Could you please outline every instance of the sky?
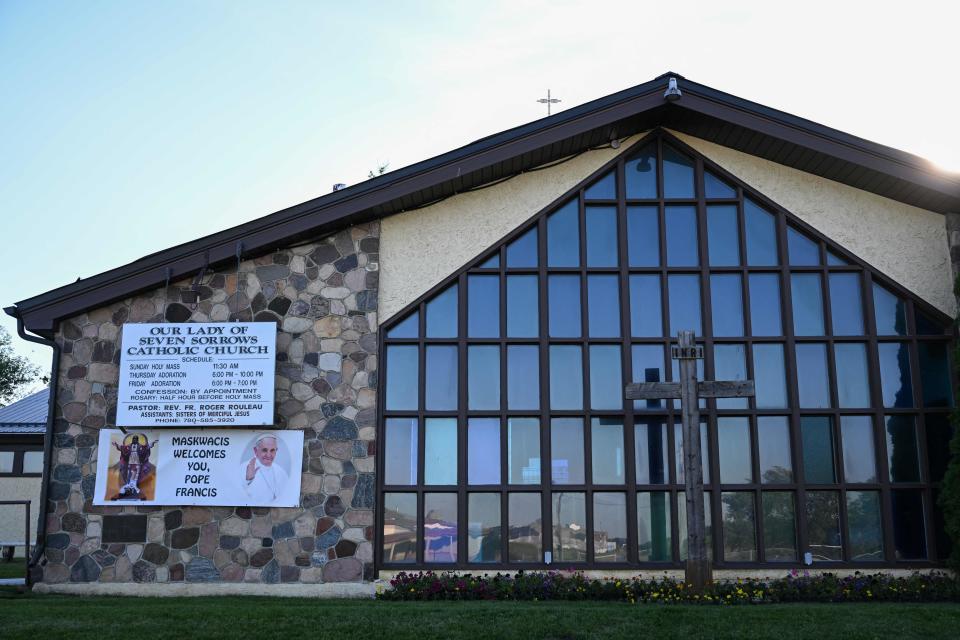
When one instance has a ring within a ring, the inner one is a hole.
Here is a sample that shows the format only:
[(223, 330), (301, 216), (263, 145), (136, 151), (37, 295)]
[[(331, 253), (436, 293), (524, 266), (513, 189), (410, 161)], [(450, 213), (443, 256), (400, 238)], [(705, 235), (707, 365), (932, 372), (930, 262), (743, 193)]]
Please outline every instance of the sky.
[[(102, 1), (0, 0), (0, 224), (5, 278), (0, 278), (0, 306), (5, 306), (174, 245), (248, 221), (329, 192), (334, 183), (356, 184), (381, 163), (394, 170), (546, 115), (538, 101), (550, 88), (557, 112), (649, 80), (669, 70), (711, 87), (924, 157), (947, 170), (960, 171), (960, 132), (954, 113), (960, 101), (955, 34), (960, 2), (808, 1), (787, 4), (767, 0), (657, 3), (584, 1), (386, 2)], [(48, 369), (51, 350), (14, 338), (16, 351)], [(4, 315), (0, 325), (15, 335), (15, 323)]]

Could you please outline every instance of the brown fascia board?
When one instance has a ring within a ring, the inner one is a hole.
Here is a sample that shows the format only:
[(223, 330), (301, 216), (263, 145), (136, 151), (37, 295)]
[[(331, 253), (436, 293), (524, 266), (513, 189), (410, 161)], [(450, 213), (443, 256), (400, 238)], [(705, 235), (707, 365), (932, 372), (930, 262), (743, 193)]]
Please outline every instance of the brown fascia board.
[(654, 80), (545, 118), (476, 141), (463, 147), (410, 166), (217, 233), (147, 256), (135, 262), (19, 302), (8, 314), (21, 316), (27, 329), (50, 338), (60, 320), (164, 284), (169, 273), (171, 282), (194, 274), (206, 264), (212, 267), (235, 260), (239, 242), (245, 257), (269, 251), (298, 238), (317, 237), (353, 223), (362, 223), (374, 218), (371, 209), (518, 156), (664, 106), (665, 76), (678, 76), (683, 97), (669, 106), (725, 121), (806, 148), (900, 178), (930, 190), (960, 200), (960, 181), (937, 171), (920, 157), (874, 143), (689, 81), (678, 74), (666, 74)]

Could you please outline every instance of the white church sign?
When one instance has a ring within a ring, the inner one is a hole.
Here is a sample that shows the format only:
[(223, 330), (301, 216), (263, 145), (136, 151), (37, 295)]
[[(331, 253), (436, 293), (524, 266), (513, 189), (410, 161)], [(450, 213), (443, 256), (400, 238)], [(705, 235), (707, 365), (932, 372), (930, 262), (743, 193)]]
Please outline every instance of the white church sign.
[(303, 430), (136, 430), (102, 429), (100, 433), (94, 501), (95, 505), (202, 505), (296, 507), (299, 503), (304, 435)]
[(129, 427), (234, 426), (272, 426), (274, 419), (274, 386), (277, 325), (270, 322), (233, 323), (128, 323), (123, 326), (117, 416), (117, 426)]

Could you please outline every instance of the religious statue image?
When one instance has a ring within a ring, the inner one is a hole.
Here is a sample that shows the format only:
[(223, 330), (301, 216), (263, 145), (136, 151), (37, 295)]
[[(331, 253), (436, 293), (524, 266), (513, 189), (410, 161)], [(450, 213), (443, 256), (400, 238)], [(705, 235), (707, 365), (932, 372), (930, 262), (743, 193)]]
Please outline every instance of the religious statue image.
[(111, 452), (111, 459), (119, 453), (119, 460), (110, 466), (107, 493), (110, 500), (154, 500), (156, 468), (150, 461), (150, 456), (158, 441), (149, 442), (148, 437), (142, 433), (125, 434), (117, 434), (110, 441), (116, 453)]
[(288, 474), (277, 461), (279, 439), (272, 433), (261, 433), (253, 441), (252, 446), (251, 457), (244, 459), (240, 468), (241, 485), (252, 504), (259, 504), (266, 505), (277, 501), (283, 493), (288, 480)]

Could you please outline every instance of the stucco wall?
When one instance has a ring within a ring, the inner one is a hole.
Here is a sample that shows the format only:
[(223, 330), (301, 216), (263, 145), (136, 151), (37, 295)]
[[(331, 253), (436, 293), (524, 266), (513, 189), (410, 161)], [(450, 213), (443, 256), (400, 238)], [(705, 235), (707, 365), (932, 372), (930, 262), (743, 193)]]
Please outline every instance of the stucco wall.
[[(284, 249), (241, 263), (238, 276), (234, 269), (206, 275), (196, 307), (180, 303), (187, 281), (136, 296), (61, 322), (56, 338), (62, 348), (56, 400), (45, 557), (47, 561), (36, 578), (46, 583), (139, 582), (202, 583), (322, 583), (357, 581), (372, 577), (376, 414), (378, 249), (379, 223), (351, 227), (312, 244)], [(275, 389), (275, 428), (303, 430), (304, 442), (300, 505), (296, 508), (93, 505), (99, 429), (115, 425), (122, 326), (128, 322), (249, 321), (274, 322), (278, 325)], [(122, 515), (144, 533), (108, 536), (108, 518)]]
[[(31, 528), (30, 541), (33, 542), (36, 530), (36, 519), (39, 512), (39, 500), (41, 489), (41, 477), (6, 477), (0, 479), (0, 501), (7, 500), (30, 500)], [(0, 541), (23, 541), (24, 533), (24, 521), (25, 511), (23, 505), (0, 505)]]
[(606, 148), (587, 152), (569, 161), (550, 168), (519, 175), (499, 185), (455, 196), (429, 207), (385, 218), (382, 222), (380, 316), (381, 323), (387, 320), (453, 272), (477, 256), (505, 235), (525, 222), (597, 169), (624, 151), (641, 138), (642, 134), (627, 139), (619, 149)]
[(956, 315), (956, 303), (952, 291), (951, 267), (944, 215), (902, 203), (681, 133), (671, 132), (692, 147), (882, 272), (949, 315)]
[[(933, 305), (952, 316), (956, 313), (945, 227), (943, 216), (692, 137), (674, 132), (677, 137)], [(605, 149), (588, 152), (564, 164), (546, 170), (523, 174), (497, 186), (453, 197), (430, 207), (393, 216), (382, 221), (380, 321), (385, 322), (444, 278), (474, 258), (639, 139), (639, 134), (624, 143), (619, 150)]]

